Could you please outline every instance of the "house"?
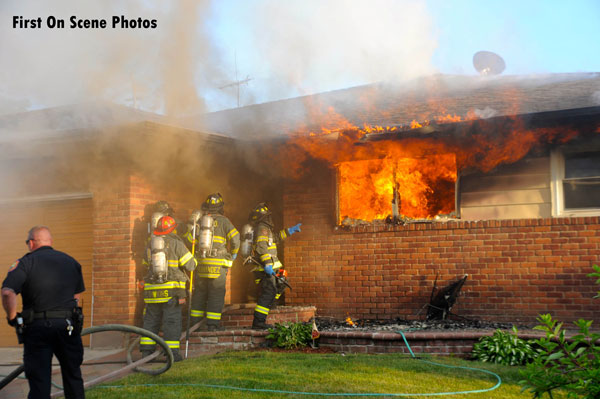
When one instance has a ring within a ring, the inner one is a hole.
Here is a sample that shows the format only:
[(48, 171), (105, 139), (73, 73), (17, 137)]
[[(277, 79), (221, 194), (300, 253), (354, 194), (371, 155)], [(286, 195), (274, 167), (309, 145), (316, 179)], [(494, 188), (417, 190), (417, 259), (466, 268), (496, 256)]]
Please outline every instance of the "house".
[[(82, 104), (0, 117), (1, 167), (0, 210), (9, 227), (0, 232), (0, 275), (24, 252), (21, 238), (33, 224), (46, 224), (53, 230), (56, 247), (75, 256), (83, 266), (87, 290), (83, 298), (86, 326), (113, 323), (140, 324), (143, 303), (139, 286), (149, 207), (158, 200), (168, 200), (182, 223), (210, 192), (222, 192), (228, 215), (239, 229), (246, 221), (250, 208), (260, 201), (269, 200), (280, 228), (302, 221), (302, 232), (286, 240), (283, 259), (294, 290), (287, 292), (287, 305), (315, 305), (319, 316), (383, 319), (422, 317), (436, 278), (439, 284), (469, 274), (454, 312), (464, 317), (533, 323), (538, 314), (549, 312), (566, 321), (600, 316), (599, 304), (592, 299), (598, 287), (588, 275), (600, 254), (600, 207), (598, 159), (600, 152), (600, 74), (566, 74), (522, 77), (431, 76), (400, 85), (377, 84), (224, 111), (176, 121), (157, 115), (110, 104)], [(248, 270), (235, 266), (229, 284), (227, 303), (244, 303)], [(0, 346), (15, 346), (14, 332), (6, 325), (0, 327)], [(111, 343), (111, 336), (91, 337), (96, 347)]]
[[(194, 131), (174, 126), (165, 117), (111, 104), (92, 103), (54, 108), (0, 117), (0, 160), (1, 164), (0, 209), (7, 223), (0, 236), (0, 274), (5, 275), (11, 264), (26, 252), (23, 242), (29, 229), (35, 224), (45, 224), (51, 228), (56, 248), (73, 255), (82, 264), (86, 289), (83, 298), (86, 326), (113, 323), (141, 325), (143, 301), (139, 284), (145, 274), (141, 263), (147, 235), (150, 206), (160, 199), (167, 199), (175, 211), (176, 218), (185, 224), (192, 210), (198, 209), (208, 194), (219, 191), (224, 197), (226, 212), (238, 227), (245, 222), (252, 204), (261, 201), (263, 192), (279, 192), (255, 177), (255, 173), (242, 162), (244, 150), (237, 147), (231, 139), (222, 135)], [(241, 268), (233, 271), (229, 285), (227, 302), (240, 302), (246, 277)], [(0, 347), (17, 345), (14, 330), (5, 324), (0, 327)], [(87, 337), (98, 347), (111, 341), (110, 332)], [(258, 182), (248, 186), (247, 181)]]
[[(208, 127), (242, 137), (257, 135), (270, 137), (297, 132), (282, 144), (281, 159), (287, 161), (283, 170), (293, 171), (283, 184), (284, 226), (303, 221), (303, 233), (285, 243), (285, 262), (295, 289), (286, 297), (289, 304), (313, 304), (321, 316), (375, 319), (412, 318), (424, 315), (435, 283), (447, 282), (467, 274), (468, 278), (454, 312), (465, 317), (534, 324), (539, 313), (550, 313), (566, 321), (600, 316), (598, 301), (592, 299), (598, 288), (588, 275), (600, 257), (600, 77), (599, 73), (528, 76), (432, 76), (396, 86), (371, 85), (220, 112), (208, 116)], [(398, 210), (394, 216), (394, 199)]]

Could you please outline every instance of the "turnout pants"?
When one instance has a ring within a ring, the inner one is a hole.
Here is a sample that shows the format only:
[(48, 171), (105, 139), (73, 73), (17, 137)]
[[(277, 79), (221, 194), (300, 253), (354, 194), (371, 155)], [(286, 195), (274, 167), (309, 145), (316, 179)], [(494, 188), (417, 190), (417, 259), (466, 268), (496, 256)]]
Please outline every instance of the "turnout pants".
[[(226, 286), (228, 268), (221, 266), (220, 275), (216, 278), (197, 278), (195, 282), (196, 286), (194, 287), (192, 301), (192, 317), (201, 318), (206, 317), (206, 322), (207, 326), (220, 326), (221, 316), (225, 300)], [(194, 320), (191, 324), (195, 324)]]
[(274, 276), (270, 276), (261, 271), (254, 271), (255, 279), (260, 279), (259, 286), (259, 294), (254, 314), (254, 322), (265, 322), (271, 308), (272, 308), (277, 292), (276, 284)]
[(83, 360), (83, 348), (80, 334), (74, 330), (68, 335), (66, 319), (51, 318), (47, 319), (36, 319), (26, 326), (24, 333), (24, 355), (25, 374), (28, 380), (30, 389), (28, 399), (49, 398), (51, 390), (51, 364), (53, 353), (57, 358), (60, 364), (65, 397), (68, 398), (85, 398), (83, 382), (80, 366)]
[[(152, 332), (158, 334), (162, 326), (163, 338), (173, 353), (178, 353), (180, 346), (180, 339), (182, 331), (182, 318), (181, 307), (177, 298), (173, 297), (168, 302), (164, 303), (146, 304), (143, 324), (143, 328)], [(140, 351), (154, 351), (156, 348), (156, 342), (150, 338), (146, 337), (142, 337), (140, 343)]]

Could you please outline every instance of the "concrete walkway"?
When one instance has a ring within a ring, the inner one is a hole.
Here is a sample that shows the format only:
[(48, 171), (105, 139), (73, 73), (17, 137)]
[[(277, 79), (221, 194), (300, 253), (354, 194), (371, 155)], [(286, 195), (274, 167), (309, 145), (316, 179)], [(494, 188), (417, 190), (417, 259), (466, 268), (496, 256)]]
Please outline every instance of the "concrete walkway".
[[(82, 370), (84, 377), (84, 381), (101, 376), (125, 366), (125, 363), (118, 364), (84, 365), (87, 363), (102, 362), (106, 360), (125, 360), (125, 351), (122, 349), (111, 349), (97, 350), (84, 348), (84, 363)], [(23, 348), (22, 346), (14, 348), (0, 348), (0, 369), (1, 379), (13, 371), (22, 364), (22, 356)], [(0, 399), (19, 399), (26, 398), (29, 390), (27, 381), (22, 373), (19, 377), (11, 382), (0, 391)], [(53, 382), (58, 385), (63, 386), (57, 359), (53, 358)], [(58, 392), (58, 388), (52, 387), (52, 392)]]

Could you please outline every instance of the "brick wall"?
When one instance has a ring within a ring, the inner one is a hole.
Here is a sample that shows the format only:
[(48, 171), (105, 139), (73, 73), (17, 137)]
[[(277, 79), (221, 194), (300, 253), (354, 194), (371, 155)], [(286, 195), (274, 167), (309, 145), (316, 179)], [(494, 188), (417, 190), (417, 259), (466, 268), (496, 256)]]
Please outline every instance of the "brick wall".
[[(93, 275), (92, 279), (94, 300), (91, 318), (93, 326), (111, 323), (132, 324), (134, 312), (136, 305), (135, 290), (135, 265), (131, 256), (131, 243), (132, 231), (130, 227), (130, 215), (129, 182), (127, 178), (115, 176), (109, 181), (97, 181), (92, 188), (94, 209), (93, 224), (94, 245), (93, 250)], [(101, 342), (103, 337), (93, 337)]]
[[(147, 207), (162, 198), (177, 199), (175, 195), (168, 196), (138, 176), (134, 175), (123, 175), (119, 177), (113, 177), (110, 182), (98, 181), (92, 189), (94, 194), (94, 227), (93, 274), (94, 296), (93, 325), (113, 323), (141, 325), (141, 317), (143, 306), (143, 296), (139, 283), (143, 278), (145, 270), (142, 262), (147, 234), (147, 224), (143, 217)], [(180, 204), (170, 200), (173, 205)]]
[(287, 305), (315, 305), (319, 316), (345, 317), (375, 319), (411, 318), (423, 317), (426, 311), (423, 306), (428, 303), (435, 278), (438, 274), (438, 287), (457, 277), (468, 274), (462, 293), (452, 311), (462, 316), (482, 319), (534, 324), (538, 313), (550, 313), (564, 321), (571, 321), (580, 318), (600, 319), (600, 300), (592, 298), (600, 288), (588, 274), (593, 271), (592, 264), (600, 264), (600, 217), (594, 217), (410, 224), (402, 226), (372, 225), (356, 227), (350, 230), (336, 229), (335, 224), (335, 206), (331, 174), (322, 172), (303, 181), (287, 182), (284, 191), (284, 223), (286, 227), (302, 220), (302, 232), (286, 240), (284, 264), (289, 271), (293, 290), (287, 294)]
[[(143, 294), (140, 285), (146, 270), (142, 263), (148, 231), (147, 223), (144, 215), (149, 212), (148, 207), (162, 199), (166, 199), (175, 210), (175, 217), (184, 224), (192, 210), (198, 209), (204, 198), (197, 195), (190, 195), (188, 191), (169, 190), (172, 186), (166, 183), (161, 184), (136, 175), (124, 175), (117, 177), (112, 177), (110, 181), (97, 181), (93, 187), (94, 215), (93, 283), (94, 291), (93, 325), (114, 323), (136, 325), (142, 326)], [(226, 303), (230, 303), (232, 294), (231, 279), (228, 275), (228, 288), (226, 296)], [(108, 337), (94, 346), (104, 346), (104, 341), (110, 343), (112, 338)]]

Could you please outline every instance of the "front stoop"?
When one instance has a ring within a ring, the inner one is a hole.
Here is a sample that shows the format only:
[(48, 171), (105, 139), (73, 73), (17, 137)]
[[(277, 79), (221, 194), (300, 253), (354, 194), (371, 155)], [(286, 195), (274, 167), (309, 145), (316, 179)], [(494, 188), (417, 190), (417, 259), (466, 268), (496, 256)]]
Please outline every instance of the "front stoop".
[[(189, 347), (189, 351), (191, 358), (199, 355), (216, 353), (228, 350), (248, 350), (267, 346), (266, 337), (269, 331), (263, 330), (239, 329), (232, 330), (209, 332), (193, 332), (190, 336)], [(181, 347), (185, 348), (185, 342), (181, 342)]]
[[(248, 303), (244, 304), (234, 304), (225, 306), (221, 319), (221, 325), (227, 329), (250, 328), (252, 324), (254, 313), (255, 303)], [(268, 313), (267, 323), (271, 324), (289, 322), (308, 322), (314, 318), (316, 311), (316, 307), (312, 306), (277, 306)]]
[[(265, 330), (252, 330), (251, 328), (256, 304), (251, 303), (247, 304), (226, 305), (221, 318), (221, 324), (226, 331), (204, 332), (191, 332), (188, 348), (188, 356), (220, 352), (226, 350), (245, 350), (267, 346), (265, 337), (269, 332)], [(272, 324), (288, 322), (309, 322), (315, 317), (316, 307), (312, 306), (279, 306), (271, 310), (267, 319), (267, 323)], [(181, 347), (185, 349), (185, 342), (181, 341)]]

